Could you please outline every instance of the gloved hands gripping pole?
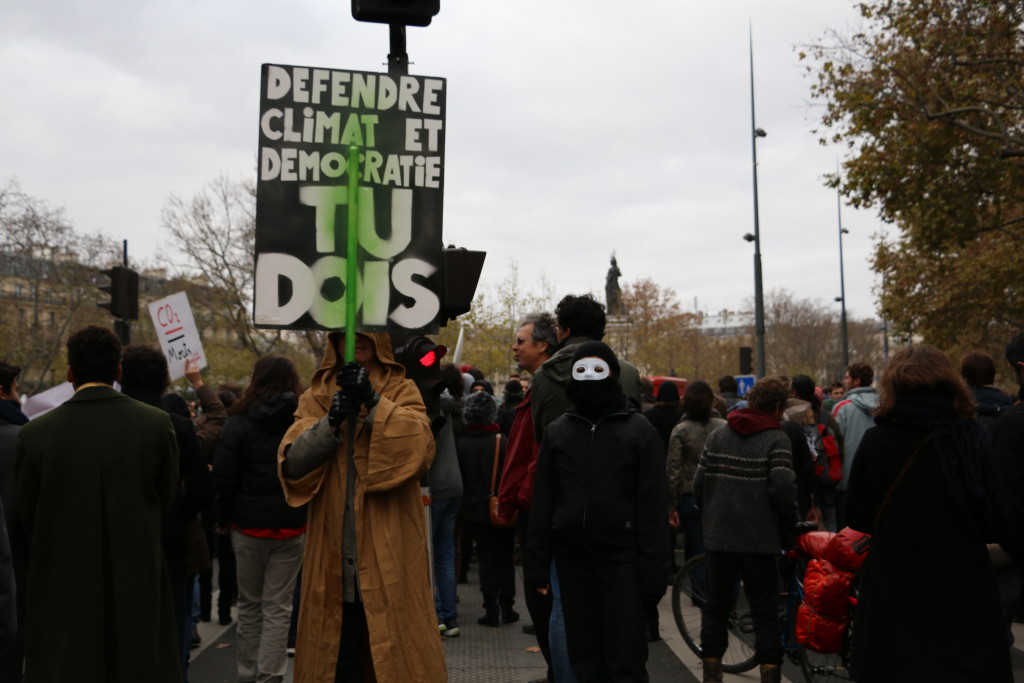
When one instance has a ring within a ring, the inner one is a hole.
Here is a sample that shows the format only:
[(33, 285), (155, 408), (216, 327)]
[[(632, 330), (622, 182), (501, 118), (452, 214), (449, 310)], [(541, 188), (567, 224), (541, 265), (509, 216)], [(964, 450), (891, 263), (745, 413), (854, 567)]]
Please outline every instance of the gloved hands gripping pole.
[(340, 389), (333, 395), (330, 409), (328, 413), (328, 422), (333, 427), (338, 427), (348, 416), (357, 416), (364, 405), (371, 410), (381, 398), (373, 389), (366, 369), (355, 362), (347, 362), (341, 369), (336, 377), (336, 383)]

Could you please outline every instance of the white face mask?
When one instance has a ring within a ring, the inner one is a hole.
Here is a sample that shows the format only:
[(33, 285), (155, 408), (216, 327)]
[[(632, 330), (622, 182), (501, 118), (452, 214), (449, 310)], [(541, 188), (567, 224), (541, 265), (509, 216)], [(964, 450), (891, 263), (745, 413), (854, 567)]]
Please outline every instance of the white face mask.
[(610, 371), (608, 363), (603, 359), (596, 357), (586, 357), (580, 359), (573, 365), (572, 372), (572, 379), (579, 381), (599, 381), (610, 377)]

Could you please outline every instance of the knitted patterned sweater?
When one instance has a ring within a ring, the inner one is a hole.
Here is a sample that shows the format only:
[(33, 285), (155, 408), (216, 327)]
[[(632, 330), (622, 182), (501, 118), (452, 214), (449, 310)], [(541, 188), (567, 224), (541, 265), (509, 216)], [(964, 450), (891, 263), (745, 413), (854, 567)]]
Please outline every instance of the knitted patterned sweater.
[(717, 430), (709, 436), (694, 479), (694, 495), (701, 511), (705, 548), (710, 551), (764, 554), (776, 554), (791, 541), (794, 526), (798, 518), (796, 498), (796, 483), (789, 440), (772, 415), (755, 409), (741, 409), (730, 412), (727, 426)]

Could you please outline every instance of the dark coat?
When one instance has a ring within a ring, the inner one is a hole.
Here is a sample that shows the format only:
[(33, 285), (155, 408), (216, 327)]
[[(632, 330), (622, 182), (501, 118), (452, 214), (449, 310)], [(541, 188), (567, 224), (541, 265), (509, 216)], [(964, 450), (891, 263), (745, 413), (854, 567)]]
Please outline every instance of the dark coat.
[(671, 435), (674, 427), (680, 422), (681, 418), (678, 403), (667, 405), (656, 405), (643, 412), (643, 416), (648, 420), (658, 433), (662, 440), (663, 446), (667, 452)]
[(890, 423), (868, 429), (860, 443), (852, 467), (846, 501), (848, 525), (873, 536), (861, 579), (861, 588), (853, 628), (853, 672), (858, 681), (933, 681), (972, 683), (978, 681), (1012, 681), (1007, 632), (1000, 615), (995, 578), (987, 553), (985, 539), (975, 523), (958, 509), (946, 483), (933, 441), (926, 443), (889, 498), (876, 525), (873, 521), (885, 496), (912, 453), (926, 440), (927, 430)]
[(570, 411), (550, 424), (539, 455), (528, 533), (527, 586), (542, 586), (548, 582), (553, 546), (598, 547), (614, 550), (633, 550), (637, 552), (641, 595), (659, 596), (664, 593), (670, 550), (668, 544), (668, 495), (664, 451), (659, 436), (647, 420), (632, 409), (607, 415), (595, 424)]
[(1007, 411), (1015, 404), (1012, 397), (992, 386), (977, 386), (973, 385), (969, 387), (977, 402), (977, 411), (978, 419), (989, 428), (993, 428), (999, 416)]
[(169, 576), (160, 543), (161, 524), (178, 491), (178, 453), (168, 413), (134, 400), (106, 386), (82, 388), (69, 401), (22, 427), (16, 447), (14, 501), (15, 547), (28, 557), (27, 582), (18, 585), (26, 600), (26, 682), (73, 681), (77, 683), (181, 683), (178, 641)]
[(507, 439), (498, 432), (468, 427), (465, 436), (457, 442), (456, 447), (463, 485), (463, 502), (462, 507), (464, 518), (467, 522), (489, 522), (488, 498), (491, 491), (491, 479), (495, 453), (495, 443), (501, 435), (499, 450), (495, 492), (500, 481), (504, 462)]
[[(1008, 410), (1003, 411), (993, 427), (993, 453), (997, 459), (998, 470), (1008, 496), (1011, 526), (1007, 546), (1011, 554), (1020, 566), (1024, 566), (1024, 402), (1020, 402)], [(1020, 394), (1024, 394), (1023, 387)]]
[(306, 525), (306, 506), (291, 507), (287, 504), (277, 472), (277, 452), (285, 433), (291, 425), (298, 403), (297, 398), (292, 392), (278, 395), (260, 397), (245, 413), (230, 416), (222, 431), (215, 450), (213, 470), (218, 484), (218, 521), (223, 525), (229, 524), (242, 529), (297, 529)]
[(202, 453), (192, 421), (184, 416), (167, 411), (163, 406), (159, 395), (149, 391), (124, 389), (126, 395), (136, 400), (166, 412), (171, 420), (179, 453), (180, 485), (173, 506), (163, 521), (162, 542), (173, 585), (192, 579), (186, 570), (189, 558), (185, 527), (203, 509), (212, 504), (215, 493), (215, 482)]

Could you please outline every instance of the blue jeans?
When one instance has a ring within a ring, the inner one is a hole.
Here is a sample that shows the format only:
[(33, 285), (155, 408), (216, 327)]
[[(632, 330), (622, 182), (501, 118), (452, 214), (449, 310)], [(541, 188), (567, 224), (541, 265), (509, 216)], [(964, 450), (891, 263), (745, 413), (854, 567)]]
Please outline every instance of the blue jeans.
[(435, 587), (435, 606), (438, 623), (452, 621), (457, 618), (456, 597), (455, 551), (455, 528), (456, 518), (461, 502), (460, 497), (442, 500), (432, 500), (430, 508), (431, 516), (431, 534)]
[(680, 521), (680, 529), (684, 535), (684, 559), (688, 560), (704, 552), (702, 524), (700, 512), (696, 505), (694, 494), (681, 494), (678, 501), (677, 510)]
[(554, 561), (552, 561), (550, 577), (553, 600), (551, 616), (549, 624), (549, 638), (551, 657), (551, 668), (553, 669), (555, 678), (554, 683), (578, 683), (569, 656), (558, 575)]

